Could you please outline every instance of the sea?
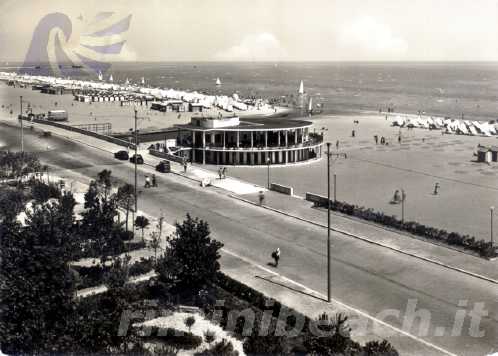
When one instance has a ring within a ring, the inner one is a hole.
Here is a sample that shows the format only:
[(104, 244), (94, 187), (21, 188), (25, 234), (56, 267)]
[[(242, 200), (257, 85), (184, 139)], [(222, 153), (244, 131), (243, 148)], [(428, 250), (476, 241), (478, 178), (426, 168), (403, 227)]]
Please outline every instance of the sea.
[[(307, 96), (312, 98), (312, 105), (315, 111), (321, 110), (325, 113), (339, 113), (386, 110), (390, 108), (396, 112), (410, 113), (414, 114), (424, 112), (428, 114), (479, 120), (492, 120), (498, 117), (498, 62), (492, 62), (413, 62), (286, 62), (282, 63), (238, 62), (122, 62), (113, 64), (104, 76), (112, 74), (114, 81), (124, 83), (127, 77), (131, 82), (140, 83), (143, 76), (148, 86), (200, 91), (204, 93), (230, 95), (236, 93), (242, 97), (286, 98), (287, 102), (297, 97), (298, 88), (302, 79)], [(96, 76), (75, 76), (79, 78), (98, 80)], [(16, 70), (11, 67), (0, 66), (0, 70)], [(222, 83), (221, 87), (214, 85), (218, 77)]]

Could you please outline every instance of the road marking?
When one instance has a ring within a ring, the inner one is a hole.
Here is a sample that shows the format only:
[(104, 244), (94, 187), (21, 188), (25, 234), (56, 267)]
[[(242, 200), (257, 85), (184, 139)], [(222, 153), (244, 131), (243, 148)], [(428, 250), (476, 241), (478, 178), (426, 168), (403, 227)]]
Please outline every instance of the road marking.
[[(457, 356), (457, 355), (432, 343), (418, 337), (370, 315), (366, 312), (346, 304), (336, 299), (332, 298), (331, 301), (364, 317), (382, 325), (425, 345), (434, 349), (444, 354), (451, 356)], [(227, 254), (237, 258), (255, 267), (278, 277), (303, 289), (309, 293), (314, 294), (325, 300), (327, 299), (327, 296), (302, 284), (284, 276), (279, 273), (260, 265), (249, 259), (222, 247), (222, 251)]]

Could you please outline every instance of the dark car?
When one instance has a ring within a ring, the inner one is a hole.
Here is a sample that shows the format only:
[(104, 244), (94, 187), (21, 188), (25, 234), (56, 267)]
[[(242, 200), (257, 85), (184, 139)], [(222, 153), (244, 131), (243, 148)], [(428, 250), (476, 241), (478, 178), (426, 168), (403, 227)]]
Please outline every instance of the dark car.
[(121, 160), (128, 160), (129, 158), (128, 152), (124, 150), (117, 151), (114, 155), (115, 158)]
[(170, 162), (166, 160), (163, 160), (155, 167), (158, 172), (165, 173), (170, 173), (171, 171)]
[(135, 163), (135, 159), (137, 164), (143, 164), (144, 162), (142, 155), (138, 154), (137, 155), (133, 154), (130, 158), (129, 160), (131, 163)]

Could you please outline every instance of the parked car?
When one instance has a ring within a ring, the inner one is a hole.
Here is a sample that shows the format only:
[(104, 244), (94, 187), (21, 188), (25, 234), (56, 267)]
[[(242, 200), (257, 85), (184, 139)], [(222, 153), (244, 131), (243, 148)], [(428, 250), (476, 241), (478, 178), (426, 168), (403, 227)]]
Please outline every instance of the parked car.
[(155, 167), (158, 172), (165, 173), (170, 173), (171, 171), (171, 169), (170, 162), (166, 160), (163, 160)]
[(128, 160), (129, 158), (128, 152), (124, 150), (120, 150), (114, 154), (114, 157), (120, 160)]
[(133, 154), (130, 158), (131, 159), (129, 159), (131, 163), (135, 163), (135, 159), (137, 164), (143, 164), (144, 162), (142, 155), (138, 154), (137, 155)]

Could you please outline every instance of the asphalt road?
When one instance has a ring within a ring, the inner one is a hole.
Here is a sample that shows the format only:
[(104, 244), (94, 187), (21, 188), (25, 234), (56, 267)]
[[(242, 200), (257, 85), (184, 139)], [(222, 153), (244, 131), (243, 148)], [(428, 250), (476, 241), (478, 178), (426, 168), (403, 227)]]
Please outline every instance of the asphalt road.
[[(450, 270), (339, 234), (333, 232), (332, 265), (333, 276), (332, 293), (334, 298), (377, 317), (381, 311), (398, 310), (402, 317), (388, 317), (385, 321), (414, 335), (456, 354), (469, 355), (484, 355), (498, 351), (498, 289), (496, 285)], [(152, 215), (163, 214), (168, 223), (182, 220), (187, 212), (209, 222), (214, 237), (224, 243), (226, 248), (259, 264), (268, 265), (271, 251), (278, 247), (283, 251), (278, 270), (282, 275), (322, 293), (326, 293), (326, 233), (324, 229), (291, 219), (230, 198), (226, 192), (212, 188), (200, 188), (197, 183), (174, 175), (158, 176), (159, 188), (140, 191), (139, 208)], [(70, 177), (74, 172), (94, 178), (103, 168), (112, 169), (112, 175), (121, 182), (133, 182), (133, 165), (115, 160), (108, 153), (56, 138), (42, 138), (36, 133), (27, 132), (25, 136), (25, 151), (38, 151), (41, 160), (59, 170), (57, 174)], [(469, 331), (470, 317), (465, 318), (461, 333), (455, 337), (451, 335), (453, 328), (459, 328), (454, 321), (458, 311), (470, 311), (478, 303), (482, 303), (488, 314), (482, 318), (478, 329), (485, 334), (479, 337), (472, 336)], [(410, 313), (406, 313), (408, 305), (414, 303), (421, 316), (427, 309), (431, 325), (426, 333), (418, 318), (410, 329), (402, 324), (409, 321)], [(0, 140), (7, 148), (18, 149), (18, 129), (0, 126)], [(143, 179), (145, 168), (141, 168), (139, 176)]]

